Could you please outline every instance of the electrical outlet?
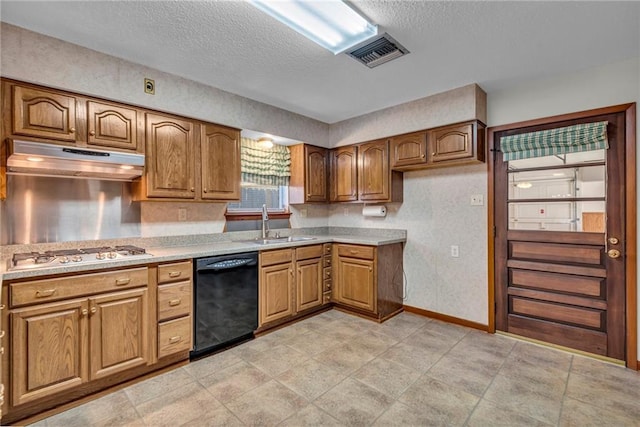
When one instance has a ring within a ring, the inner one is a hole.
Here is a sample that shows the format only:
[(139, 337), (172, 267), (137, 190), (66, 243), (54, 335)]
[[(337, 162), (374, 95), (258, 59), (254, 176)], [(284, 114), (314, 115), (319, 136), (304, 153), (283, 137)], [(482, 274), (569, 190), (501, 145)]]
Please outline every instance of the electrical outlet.
[(145, 77), (144, 82), (144, 89), (145, 93), (153, 95), (155, 94), (155, 81), (151, 79)]
[(478, 206), (482, 206), (484, 203), (483, 195), (481, 194), (473, 194), (475, 195), (471, 195), (470, 202), (471, 205)]
[(348, 216), (349, 214), (349, 209), (346, 207), (344, 207), (343, 210), (343, 214), (344, 216)]
[(300, 212), (300, 217), (304, 218), (307, 217), (308, 212), (307, 209), (300, 209), (299, 214)]
[(187, 219), (187, 212), (186, 208), (178, 208), (178, 221), (186, 221)]
[(453, 257), (459, 257), (459, 246), (457, 245), (451, 245), (450, 249), (452, 258)]

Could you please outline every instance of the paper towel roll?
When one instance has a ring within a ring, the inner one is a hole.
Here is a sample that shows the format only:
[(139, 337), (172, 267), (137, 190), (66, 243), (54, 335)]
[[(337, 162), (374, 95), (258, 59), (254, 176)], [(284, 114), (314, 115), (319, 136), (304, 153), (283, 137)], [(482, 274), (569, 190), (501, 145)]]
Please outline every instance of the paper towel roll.
[(385, 206), (383, 205), (374, 205), (372, 206), (364, 206), (363, 209), (363, 216), (368, 217), (385, 217), (387, 211)]

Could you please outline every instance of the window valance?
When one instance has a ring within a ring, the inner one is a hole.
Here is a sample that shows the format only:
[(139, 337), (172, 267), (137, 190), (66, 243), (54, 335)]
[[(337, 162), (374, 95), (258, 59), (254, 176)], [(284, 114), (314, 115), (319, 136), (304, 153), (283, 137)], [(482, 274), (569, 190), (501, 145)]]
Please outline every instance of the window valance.
[(247, 138), (241, 138), (241, 163), (242, 181), (255, 184), (266, 185), (289, 185), (291, 157), (289, 147), (274, 144), (271, 148), (264, 147), (255, 140)]
[(607, 131), (608, 122), (603, 121), (534, 132), (502, 137), (500, 139), (500, 149), (503, 153), (504, 161), (563, 154), (577, 152), (588, 151), (608, 148)]

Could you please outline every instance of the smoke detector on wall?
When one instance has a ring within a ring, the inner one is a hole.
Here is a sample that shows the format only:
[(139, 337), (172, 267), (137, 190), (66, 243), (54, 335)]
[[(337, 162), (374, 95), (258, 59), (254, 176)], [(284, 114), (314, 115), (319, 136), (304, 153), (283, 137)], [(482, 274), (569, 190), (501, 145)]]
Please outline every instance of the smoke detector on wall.
[(346, 51), (345, 53), (368, 67), (373, 68), (390, 61), (410, 53), (407, 49), (386, 33), (368, 40)]

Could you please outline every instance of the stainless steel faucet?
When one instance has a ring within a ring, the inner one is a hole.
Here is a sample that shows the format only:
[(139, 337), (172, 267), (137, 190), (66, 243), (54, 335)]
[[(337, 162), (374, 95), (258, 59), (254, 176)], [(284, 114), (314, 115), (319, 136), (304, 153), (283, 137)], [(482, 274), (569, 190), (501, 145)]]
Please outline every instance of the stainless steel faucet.
[(268, 224), (269, 218), (268, 216), (266, 204), (262, 204), (262, 239), (267, 239), (269, 232), (269, 226)]

